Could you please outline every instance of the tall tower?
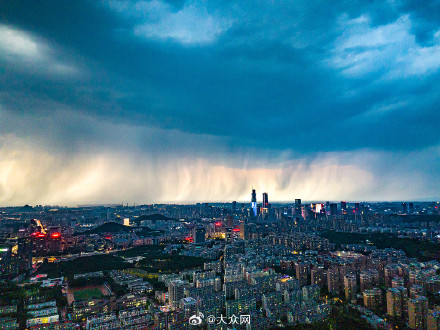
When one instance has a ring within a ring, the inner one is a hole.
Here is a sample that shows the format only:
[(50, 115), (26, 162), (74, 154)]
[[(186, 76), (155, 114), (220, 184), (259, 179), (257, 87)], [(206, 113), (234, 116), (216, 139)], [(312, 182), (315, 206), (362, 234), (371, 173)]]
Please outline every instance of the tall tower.
[(257, 215), (257, 206), (256, 193), (255, 189), (252, 189), (251, 200), (251, 207), (253, 211), (254, 216), (256, 217)]
[(264, 208), (268, 208), (268, 203), (269, 205), (268, 198), (268, 193), (264, 192), (263, 195), (263, 203), (262, 207)]
[(295, 199), (295, 215), (299, 216), (300, 214), (301, 216), (301, 199)]

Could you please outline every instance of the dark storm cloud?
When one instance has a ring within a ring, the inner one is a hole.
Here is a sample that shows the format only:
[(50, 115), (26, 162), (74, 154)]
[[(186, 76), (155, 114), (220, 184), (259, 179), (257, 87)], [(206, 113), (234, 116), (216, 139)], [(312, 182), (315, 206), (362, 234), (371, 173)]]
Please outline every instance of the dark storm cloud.
[[(413, 122), (414, 114), (423, 112), (423, 118), (439, 119), (437, 91), (438, 74), (423, 76), (407, 74), (405, 67), (399, 77), (383, 78), (388, 73), (401, 65), (395, 58), (403, 55), (407, 46), (423, 47), (416, 42), (400, 49), (392, 46), (392, 39), (375, 44), (363, 43), (341, 46), (347, 39), (361, 37), (362, 28), (375, 37), (375, 28), (386, 39), (416, 30), (411, 24), (397, 23), (404, 14), (417, 17), (418, 27), (429, 26), (432, 35), (439, 27), (433, 13), (438, 2), (429, 3), (426, 9), (412, 8), (403, 3), (395, 5), (382, 1), (369, 3), (357, 2), (254, 2), (245, 5), (232, 2), (215, 3), (115, 2), (80, 2), (46, 1), (33, 6), (26, 2), (3, 2), (4, 23), (43, 38), (65, 57), (77, 58), (85, 73), (76, 80), (57, 80), (24, 72), (7, 80), (16, 80), (11, 84), (3, 79), (4, 91), (12, 95), (18, 88), (30, 97), (50, 99), (105, 120), (125, 121), (129, 124), (175, 129), (190, 133), (215, 135), (229, 137), (232, 144), (301, 151), (351, 150), (360, 148), (395, 149), (409, 149), (438, 144), (440, 135), (430, 124), (433, 120)], [(371, 56), (362, 73), (344, 74), (351, 57)], [(396, 110), (374, 115), (374, 109), (394, 106)], [(6, 102), (6, 108), (15, 110), (14, 101)], [(370, 19), (365, 23), (352, 23), (363, 17)], [(389, 35), (379, 29), (390, 25)], [(191, 26), (189, 19), (201, 21)], [(168, 15), (177, 21), (167, 21)]]
[[(0, 137), (9, 142), (12, 136), (22, 142), (37, 144), (46, 151), (71, 156), (125, 151), (147, 157), (153, 154), (172, 160), (189, 155), (239, 169), (258, 166), (273, 168), (279, 161), (290, 161), (310, 167), (327, 153), (339, 154), (340, 165), (353, 164), (372, 173), (378, 179), (384, 173), (392, 173), (392, 160), (410, 161), (403, 155), (408, 152), (418, 155), (417, 165), (407, 164), (412, 172), (425, 172), (420, 182), (430, 182), (427, 194), (433, 196), (431, 182), (439, 182), (436, 168), (429, 165), (437, 157), (440, 134), (436, 124), (440, 119), (440, 1), (427, 1), (422, 4), (409, 1), (259, 1), (245, 2), (223, 1), (49, 1), (33, 2), (16, 0), (0, 2)], [(366, 151), (375, 164), (366, 164), (361, 155)], [(282, 188), (289, 187), (292, 178), (284, 176)], [(345, 152), (356, 154), (355, 161), (348, 161)], [(375, 156), (385, 154), (391, 160), (386, 162)], [(404, 166), (395, 172), (405, 173)]]

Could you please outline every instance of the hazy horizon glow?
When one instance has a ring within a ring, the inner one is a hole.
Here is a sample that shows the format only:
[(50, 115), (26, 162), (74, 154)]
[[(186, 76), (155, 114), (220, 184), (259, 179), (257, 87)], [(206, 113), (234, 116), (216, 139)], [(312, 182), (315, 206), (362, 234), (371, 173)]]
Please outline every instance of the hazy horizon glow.
[(391, 201), (440, 199), (440, 37), (440, 3), (436, 0), (415, 6), (411, 1), (341, 2), (266, 2), (244, 3), (197, 1), (47, 1), (34, 5), (19, 0), (0, 3), (0, 102), (0, 205), (49, 204), (70, 205), (85, 204), (186, 202), (249, 201), (252, 185), (260, 196), (267, 191), (271, 201), (314, 200)]

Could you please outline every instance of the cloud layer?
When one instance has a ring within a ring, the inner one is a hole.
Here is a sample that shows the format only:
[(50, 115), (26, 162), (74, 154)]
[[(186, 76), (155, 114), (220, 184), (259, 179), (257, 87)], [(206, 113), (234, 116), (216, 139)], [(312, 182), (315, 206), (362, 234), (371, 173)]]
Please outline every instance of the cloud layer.
[(53, 203), (73, 204), (91, 202), (225, 201), (246, 199), (251, 186), (268, 191), (274, 200), (308, 199), (391, 200), (440, 198), (437, 188), (439, 183), (440, 107), (440, 2), (431, 0), (417, 7), (406, 1), (345, 2), (259, 1), (249, 3), (198, 1), (154, 1), (77, 1), (72, 4), (56, 1), (47, 1), (34, 6), (25, 1), (3, 2), (0, 6), (3, 15), (0, 21), (0, 204)]

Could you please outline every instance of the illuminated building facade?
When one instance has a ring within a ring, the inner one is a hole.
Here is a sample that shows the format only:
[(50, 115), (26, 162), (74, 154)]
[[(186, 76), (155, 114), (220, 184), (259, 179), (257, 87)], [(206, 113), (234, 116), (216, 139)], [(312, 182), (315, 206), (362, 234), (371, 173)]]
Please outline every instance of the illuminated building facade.
[(428, 311), (428, 301), (426, 297), (422, 296), (415, 299), (408, 299), (408, 326), (412, 329), (424, 329), (426, 326), (426, 322)]
[(254, 217), (256, 217), (258, 213), (257, 212), (257, 206), (256, 193), (255, 189), (252, 189), (251, 200), (251, 206), (252, 212)]

